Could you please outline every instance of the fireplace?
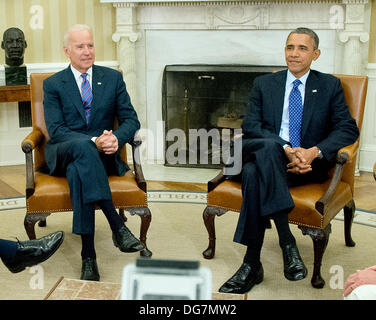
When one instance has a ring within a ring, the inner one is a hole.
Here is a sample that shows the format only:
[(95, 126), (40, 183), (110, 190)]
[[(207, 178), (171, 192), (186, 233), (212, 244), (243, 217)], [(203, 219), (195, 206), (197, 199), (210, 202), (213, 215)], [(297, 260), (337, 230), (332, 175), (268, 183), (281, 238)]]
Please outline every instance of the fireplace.
[(165, 166), (198, 167), (215, 168), (223, 166), (225, 147), (230, 148), (233, 135), (240, 132), (242, 122), (247, 110), (249, 97), (254, 79), (258, 76), (286, 68), (281, 66), (226, 65), (193, 64), (195, 65), (167, 65), (164, 69), (162, 84), (162, 116), (165, 126)]
[[(277, 66), (284, 65), (284, 46), (287, 35), (294, 28), (303, 26), (311, 28), (316, 31), (320, 38), (321, 57), (313, 63), (313, 69), (328, 73), (364, 74), (368, 51), (370, 0), (328, 0), (324, 1), (312, 0), (303, 1), (291, 0), (226, 1), (198, 0), (189, 1), (181, 0), (100, 0), (101, 3), (113, 3), (116, 11), (116, 29), (111, 39), (116, 42), (119, 68), (123, 70), (128, 90), (144, 131), (143, 161), (148, 163), (165, 164), (165, 145), (162, 109), (162, 85), (165, 65), (209, 64), (224, 65), (232, 64)], [(372, 168), (375, 154), (372, 142), (367, 152), (362, 152), (368, 168)], [(366, 108), (371, 116), (364, 119), (372, 119), (374, 104), (370, 103)], [(366, 141), (374, 141), (369, 135), (375, 136), (369, 132)], [(367, 132), (373, 127), (365, 122)]]

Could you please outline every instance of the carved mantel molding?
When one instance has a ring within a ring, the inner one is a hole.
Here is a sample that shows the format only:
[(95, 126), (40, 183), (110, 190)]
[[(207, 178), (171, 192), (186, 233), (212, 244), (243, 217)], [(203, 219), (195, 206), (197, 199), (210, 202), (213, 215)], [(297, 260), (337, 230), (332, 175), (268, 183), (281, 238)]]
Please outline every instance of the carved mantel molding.
[[(346, 33), (341, 35), (340, 42), (347, 42), (346, 38), (358, 33), (360, 42), (368, 42), (368, 34), (364, 32), (365, 18), (365, 6), (370, 1), (366, 0), (288, 0), (230, 1), (226, 0), (208, 1), (197, 0), (185, 1), (174, 1), (152, 0), (147, 1), (137, 0), (99, 0), (103, 3), (112, 3), (116, 10), (116, 30), (112, 38), (118, 44), (123, 36), (133, 44), (140, 39), (143, 30), (156, 28), (161, 29), (202, 29), (229, 29), (233, 30), (258, 29), (284, 29), (288, 30), (295, 27), (297, 20), (299, 25), (303, 20), (305, 25), (316, 30), (341, 29)], [(160, 13), (164, 6), (167, 13), (174, 9), (175, 15), (167, 15), (161, 19), (154, 20), (155, 12), (150, 15), (147, 22), (138, 20), (140, 11), (144, 9), (156, 10)], [(336, 13), (336, 8), (342, 10), (342, 19), (340, 27), (331, 25), (331, 19)], [(322, 12), (314, 21), (311, 15), (313, 9)], [(189, 11), (201, 7), (200, 12), (195, 11), (196, 17)], [(308, 8), (299, 11), (293, 12), (294, 8)]]

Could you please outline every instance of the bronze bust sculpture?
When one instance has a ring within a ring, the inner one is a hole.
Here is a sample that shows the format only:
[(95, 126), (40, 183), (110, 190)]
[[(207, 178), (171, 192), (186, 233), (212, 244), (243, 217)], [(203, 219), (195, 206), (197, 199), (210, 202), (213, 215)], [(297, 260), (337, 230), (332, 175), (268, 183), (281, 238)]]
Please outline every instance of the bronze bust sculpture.
[(1, 44), (1, 48), (5, 50), (5, 68), (6, 84), (9, 85), (27, 84), (26, 67), (24, 64), (24, 53), (27, 46), (23, 31), (18, 28), (13, 27), (6, 30), (3, 35), (3, 39)]
[(19, 66), (23, 64), (24, 57), (24, 53), (27, 46), (23, 31), (17, 28), (13, 27), (6, 30), (3, 35), (3, 40), (1, 44), (1, 48), (5, 50), (5, 61), (6, 65), (13, 66)]

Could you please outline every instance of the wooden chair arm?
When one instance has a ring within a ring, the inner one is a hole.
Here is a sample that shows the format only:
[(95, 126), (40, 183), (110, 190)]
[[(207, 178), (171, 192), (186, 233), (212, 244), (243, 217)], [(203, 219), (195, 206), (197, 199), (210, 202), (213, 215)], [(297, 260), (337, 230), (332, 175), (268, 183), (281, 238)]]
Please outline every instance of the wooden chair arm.
[(132, 148), (132, 154), (135, 176), (138, 187), (146, 193), (147, 191), (147, 186), (146, 182), (144, 178), (143, 172), (141, 164), (140, 151), (140, 147), (142, 143), (140, 137), (136, 134), (133, 139), (129, 142)]
[(33, 131), (22, 141), (21, 146), (22, 149), (24, 153), (26, 153), (30, 152), (37, 146), (41, 143), (44, 137), (43, 133), (38, 129), (34, 128), (33, 127)]
[(347, 157), (346, 162), (351, 162), (355, 159), (359, 145), (359, 139), (353, 143), (353, 144), (340, 149), (337, 154), (337, 162), (339, 156), (342, 157)]
[(222, 169), (217, 176), (212, 179), (213, 180), (208, 181), (207, 186), (207, 192), (211, 192), (213, 190), (222, 182), (226, 180), (226, 177), (224, 173), (224, 169)]
[(34, 172), (33, 155), (33, 151), (42, 141), (44, 137), (43, 133), (39, 130), (34, 128), (32, 132), (22, 141), (21, 146), (22, 149), (25, 154), (26, 166), (26, 197), (29, 198), (34, 193), (35, 189)]
[(335, 192), (342, 177), (343, 172), (345, 164), (351, 162), (355, 159), (358, 147), (359, 147), (359, 139), (353, 144), (340, 149), (337, 154), (335, 167), (332, 179), (327, 190), (323, 196), (316, 202), (315, 207), (323, 216), (325, 211), (325, 206), (329, 203)]

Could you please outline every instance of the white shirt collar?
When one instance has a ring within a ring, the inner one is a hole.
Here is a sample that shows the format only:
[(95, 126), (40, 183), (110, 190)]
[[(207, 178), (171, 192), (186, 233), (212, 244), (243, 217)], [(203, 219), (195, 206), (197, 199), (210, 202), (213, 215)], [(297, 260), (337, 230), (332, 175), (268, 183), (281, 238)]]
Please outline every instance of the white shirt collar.
[[(288, 69), (287, 71), (287, 75), (286, 84), (292, 86), (292, 83), (297, 79)], [(310, 68), (308, 71), (308, 72), (298, 79), (302, 82), (303, 86), (305, 86), (306, 82), (310, 72)]]
[[(71, 65), (70, 65), (72, 73), (73, 73), (74, 77), (76, 80), (77, 81), (81, 83), (82, 81), (81, 73), (82, 74), (81, 72), (80, 72)], [(88, 79), (91, 83), (92, 75), (92, 67), (90, 67), (86, 72), (88, 75)]]

